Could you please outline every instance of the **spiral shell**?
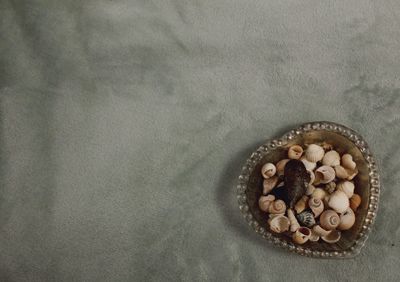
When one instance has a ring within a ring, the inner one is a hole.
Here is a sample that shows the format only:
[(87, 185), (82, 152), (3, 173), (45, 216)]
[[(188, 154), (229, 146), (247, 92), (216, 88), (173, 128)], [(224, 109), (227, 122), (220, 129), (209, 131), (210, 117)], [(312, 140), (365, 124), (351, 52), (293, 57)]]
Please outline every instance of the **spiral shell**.
[(332, 230), (327, 230), (323, 229), (320, 225), (315, 225), (313, 228), (313, 232), (318, 235), (321, 236), (327, 236), (331, 231)]
[(322, 160), (324, 156), (324, 150), (321, 146), (314, 144), (310, 144), (306, 150), (305, 153), (305, 155), (308, 161), (315, 163)]
[(357, 194), (353, 194), (353, 195), (350, 199), (350, 205), (351, 209), (355, 212), (361, 203), (361, 197)]
[(263, 184), (263, 194), (265, 195), (271, 192), (272, 190), (277, 184), (279, 180), (278, 176), (274, 175), (276, 176), (274, 176), (270, 178), (264, 179)]
[(340, 215), (340, 223), (338, 227), (338, 229), (343, 230), (347, 230), (351, 228), (354, 225), (355, 221), (355, 215), (352, 209), (350, 208), (348, 208), (345, 212)]
[(267, 212), (268, 212), (270, 204), (275, 200), (275, 196), (273, 195), (269, 195), (267, 196), (261, 196), (259, 200), (259, 206), (262, 211)]
[(296, 211), (296, 213), (300, 213), (305, 210), (305, 209), (307, 205), (308, 198), (305, 194), (295, 205), (294, 207)]
[(336, 228), (340, 223), (340, 219), (338, 214), (335, 211), (331, 210), (325, 210), (320, 216), (320, 223), (321, 227), (327, 230), (332, 230)]
[(291, 159), (300, 159), (303, 153), (303, 148), (299, 145), (294, 145), (290, 147), (288, 151), (288, 158)]
[(278, 176), (282, 176), (284, 174), (284, 170), (285, 166), (290, 159), (283, 159), (279, 161), (276, 165), (276, 169)]
[(282, 215), (278, 215), (269, 219), (268, 221), (271, 231), (275, 232), (276, 233), (281, 233), (289, 230), (290, 223), (288, 218), (286, 216)]
[(328, 243), (335, 243), (339, 241), (341, 237), (341, 232), (337, 230), (332, 230), (328, 235), (320, 237), (323, 238), (321, 239)]
[(332, 167), (324, 165), (316, 169), (315, 174), (317, 179), (318, 178), (321, 181), (319, 182), (325, 184), (334, 180), (335, 176), (335, 171)]
[(343, 213), (349, 206), (350, 205), (349, 200), (347, 196), (343, 191), (338, 191), (338, 190), (331, 194), (331, 195), (329, 199), (328, 205), (334, 210), (338, 213)]
[(291, 232), (295, 232), (299, 227), (300, 229), (300, 226), (294, 214), (293, 210), (289, 208), (287, 211), (287, 216), (290, 222), (290, 230)]
[(338, 152), (334, 150), (327, 152), (324, 156), (322, 160), (322, 164), (328, 166), (336, 166), (340, 165), (340, 156)]
[(306, 191), (306, 195), (308, 196), (312, 195), (314, 191), (316, 188), (311, 184), (309, 184)]
[(356, 168), (356, 164), (353, 160), (353, 159), (352, 155), (348, 154), (344, 154), (341, 159), (341, 163), (343, 167), (347, 169), (354, 170)]
[(303, 226), (311, 227), (316, 224), (313, 213), (308, 211), (303, 211), (302, 213), (298, 214), (296, 218), (297, 218), (299, 223)]
[(308, 202), (308, 204), (314, 215), (314, 217), (317, 217), (323, 212), (324, 208), (324, 204), (322, 200), (320, 199), (315, 198), (311, 198)]
[(347, 181), (342, 181), (337, 185), (337, 189), (338, 191), (342, 191), (346, 194), (348, 198), (351, 198), (353, 196), (355, 187), (353, 182)]
[(335, 166), (334, 169), (337, 177), (341, 179), (347, 179), (349, 176), (349, 174), (347, 170), (343, 167), (339, 165), (340, 166)]
[(286, 209), (286, 205), (284, 201), (279, 199), (274, 201), (269, 205), (268, 212), (272, 214), (281, 214), (285, 213)]
[(321, 199), (321, 200), (325, 198), (326, 195), (327, 197), (327, 193), (324, 189), (320, 188), (315, 188), (313, 192), (311, 197), (313, 198), (320, 199)]
[(301, 160), (306, 168), (306, 170), (311, 171), (312, 171), (316, 168), (317, 164), (315, 162), (311, 162), (304, 156), (299, 160)]
[(265, 163), (261, 169), (261, 173), (264, 178), (267, 179), (275, 175), (276, 171), (276, 168), (274, 164), (270, 163)]
[(302, 244), (306, 243), (309, 239), (311, 235), (311, 231), (309, 228), (305, 227), (301, 227), (297, 229), (297, 230), (292, 236), (293, 241), (298, 244)]

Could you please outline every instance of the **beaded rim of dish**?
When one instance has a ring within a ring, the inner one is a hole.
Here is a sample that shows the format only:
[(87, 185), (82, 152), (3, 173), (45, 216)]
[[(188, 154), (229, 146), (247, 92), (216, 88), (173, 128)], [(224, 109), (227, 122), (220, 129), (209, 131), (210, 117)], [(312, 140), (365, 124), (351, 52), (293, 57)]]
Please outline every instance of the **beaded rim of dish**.
[[(358, 255), (367, 240), (376, 216), (378, 208), (380, 189), (380, 182), (377, 164), (368, 146), (363, 137), (353, 130), (345, 126), (331, 122), (321, 121), (323, 122), (314, 122), (306, 123), (292, 130), (285, 134), (280, 138), (271, 140), (262, 145), (252, 154), (243, 167), (238, 179), (238, 183), (236, 188), (239, 207), (244, 217), (250, 226), (259, 234), (268, 241), (276, 245), (301, 255), (305, 256), (321, 258), (350, 258)], [(297, 135), (301, 135), (312, 130), (326, 130), (340, 134), (354, 143), (359, 149), (363, 155), (367, 163), (369, 171), (370, 194), (367, 214), (362, 225), (362, 229), (354, 243), (349, 249), (341, 251), (315, 251), (295, 244), (276, 237), (270, 232), (261, 226), (254, 218), (250, 211), (247, 201), (246, 192), (249, 179), (252, 172), (257, 164), (265, 155), (279, 147), (284, 146)]]

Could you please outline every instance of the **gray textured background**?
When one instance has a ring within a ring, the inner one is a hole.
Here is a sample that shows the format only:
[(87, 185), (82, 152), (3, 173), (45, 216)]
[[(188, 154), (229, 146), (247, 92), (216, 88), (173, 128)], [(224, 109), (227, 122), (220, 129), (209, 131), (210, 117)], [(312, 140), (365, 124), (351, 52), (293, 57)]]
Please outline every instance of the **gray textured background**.
[[(0, 0), (0, 281), (7, 281), (271, 281), (398, 281), (400, 258), (399, 127), (400, 115), (400, 2), (396, 0), (382, 1), (238, 1), (193, 0), (189, 1), (38, 1)], [(237, 209), (233, 187), (242, 164), (249, 154), (266, 139), (276, 136), (301, 123), (315, 120), (331, 120), (353, 127), (366, 138), (379, 160), (384, 188), (376, 225), (361, 255), (352, 260), (336, 261), (309, 259), (285, 252), (266, 243), (247, 226)]]

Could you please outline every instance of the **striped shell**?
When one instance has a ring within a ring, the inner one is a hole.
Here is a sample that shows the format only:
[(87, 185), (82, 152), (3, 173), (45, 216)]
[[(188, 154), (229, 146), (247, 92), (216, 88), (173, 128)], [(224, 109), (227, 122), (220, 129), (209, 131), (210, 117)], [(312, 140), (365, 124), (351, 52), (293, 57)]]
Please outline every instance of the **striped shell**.
[(321, 146), (314, 144), (310, 144), (306, 150), (305, 153), (305, 155), (308, 161), (315, 163), (322, 160), (324, 156), (324, 150)]
[(299, 221), (300, 225), (308, 227), (311, 227), (316, 224), (313, 213), (308, 211), (303, 211), (303, 212), (297, 215), (298, 223)]

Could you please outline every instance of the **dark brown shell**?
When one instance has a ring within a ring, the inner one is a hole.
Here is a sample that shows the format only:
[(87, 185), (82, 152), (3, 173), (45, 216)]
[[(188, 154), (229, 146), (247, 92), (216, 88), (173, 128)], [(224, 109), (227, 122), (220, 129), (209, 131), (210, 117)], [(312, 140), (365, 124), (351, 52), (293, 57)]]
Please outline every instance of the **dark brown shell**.
[(310, 178), (310, 176), (305, 167), (302, 161), (296, 160), (291, 160), (285, 165), (284, 174), (284, 181), (287, 194), (287, 199), (288, 203), (287, 203), (290, 208), (293, 208), (294, 206), (306, 192)]

